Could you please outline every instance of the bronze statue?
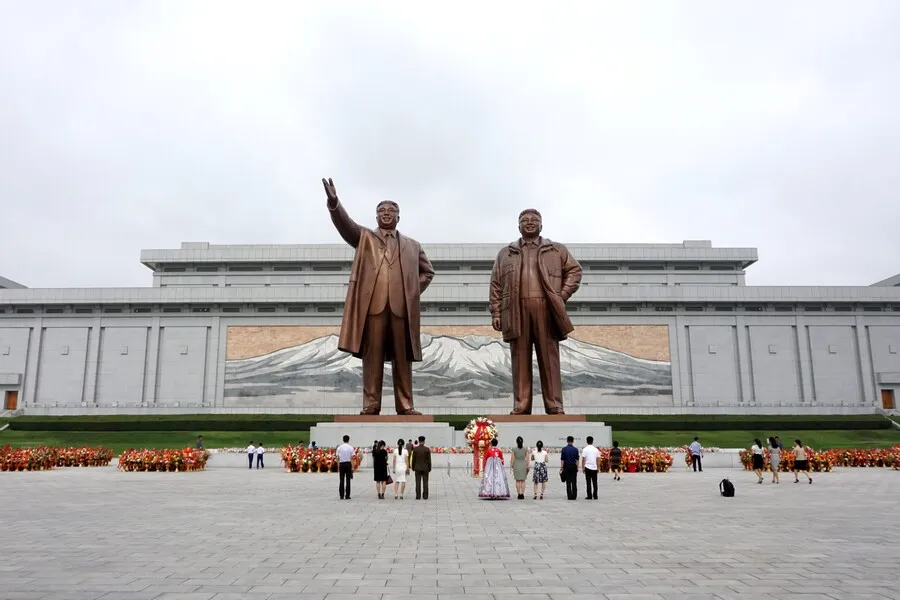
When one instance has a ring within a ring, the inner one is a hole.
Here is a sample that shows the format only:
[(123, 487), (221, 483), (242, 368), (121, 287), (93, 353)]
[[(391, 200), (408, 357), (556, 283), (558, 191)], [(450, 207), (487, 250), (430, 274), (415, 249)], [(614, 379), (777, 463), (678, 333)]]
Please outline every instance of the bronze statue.
[(534, 209), (526, 209), (519, 214), (519, 230), (522, 237), (499, 252), (492, 271), (490, 291), (490, 305), (493, 329), (502, 332), (504, 341), (510, 342), (514, 401), (513, 415), (531, 415), (533, 402), (532, 347), (536, 350), (545, 411), (549, 415), (564, 414), (562, 396), (559, 344), (575, 329), (566, 312), (565, 302), (579, 289), (582, 276), (582, 268), (565, 246), (541, 237), (542, 221), (540, 213)]
[(389, 200), (381, 201), (376, 208), (377, 229), (365, 228), (353, 221), (340, 203), (332, 179), (323, 180), (331, 219), (342, 238), (356, 250), (345, 303), (339, 340), (339, 349), (363, 360), (363, 415), (376, 415), (381, 412), (384, 362), (391, 361), (396, 413), (400, 415), (420, 415), (413, 409), (412, 362), (422, 361), (420, 333), (420, 296), (434, 277), (433, 267), (418, 242), (399, 233), (396, 228), (400, 218), (398, 204)]

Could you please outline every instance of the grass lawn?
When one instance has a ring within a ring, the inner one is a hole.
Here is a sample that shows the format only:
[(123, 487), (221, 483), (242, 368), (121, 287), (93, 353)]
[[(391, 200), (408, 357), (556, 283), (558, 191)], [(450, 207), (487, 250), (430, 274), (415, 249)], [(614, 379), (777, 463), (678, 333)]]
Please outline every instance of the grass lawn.
[[(193, 446), (196, 439), (192, 432), (170, 431), (104, 431), (88, 432), (7, 430), (0, 432), (0, 445), (23, 446), (51, 445), (60, 446), (105, 446), (117, 452), (130, 448), (158, 447), (169, 448)], [(651, 446), (675, 447), (689, 444), (697, 434), (705, 447), (748, 448), (756, 436), (761, 439), (776, 432), (746, 431), (627, 431), (613, 429), (613, 437), (626, 447)], [(806, 445), (818, 449), (842, 447), (875, 448), (888, 448), (900, 443), (900, 430), (831, 430), (777, 431), (786, 447), (791, 446), (797, 437)], [(257, 442), (261, 440), (267, 448), (279, 448), (289, 443), (308, 442), (309, 431), (208, 431), (203, 434), (206, 448), (246, 447), (250, 440)]]

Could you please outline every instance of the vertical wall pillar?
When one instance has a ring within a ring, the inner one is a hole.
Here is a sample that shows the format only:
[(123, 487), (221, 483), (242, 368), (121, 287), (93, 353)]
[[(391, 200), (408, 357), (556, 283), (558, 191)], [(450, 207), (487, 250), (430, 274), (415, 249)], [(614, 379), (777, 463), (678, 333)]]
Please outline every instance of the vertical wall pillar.
[(81, 400), (89, 406), (95, 406), (97, 397), (98, 372), (100, 367), (100, 359), (102, 340), (102, 318), (98, 316), (92, 319), (91, 326), (88, 332), (88, 346), (86, 349), (84, 383), (83, 394)]
[(738, 400), (740, 405), (755, 405), (755, 391), (753, 388), (754, 382), (752, 368), (752, 362), (750, 352), (750, 346), (749, 331), (746, 325), (744, 317), (736, 316), (735, 344), (736, 354), (737, 355), (736, 366), (738, 370), (736, 374), (739, 382), (739, 396)]
[(148, 407), (152, 407), (156, 406), (157, 400), (156, 395), (159, 364), (160, 344), (160, 317), (156, 316), (152, 318), (151, 325), (148, 329), (148, 337), (146, 350), (143, 397), (143, 401)]
[(36, 317), (33, 322), (33, 325), (29, 332), (29, 338), (27, 348), (26, 366), (24, 375), (22, 407), (34, 406), (36, 402), (40, 360), (42, 351), (43, 333), (43, 321), (42, 317)]
[(203, 402), (204, 406), (216, 406), (216, 400), (218, 373), (218, 363), (220, 328), (220, 317), (217, 316), (212, 318), (212, 322), (208, 328), (207, 342), (206, 346), (205, 385)]
[(684, 317), (676, 317), (676, 338), (678, 362), (677, 365), (673, 364), (673, 370), (677, 368), (679, 373), (679, 378), (681, 386), (681, 406), (686, 407), (693, 406), (694, 401), (690, 342), (688, 331), (688, 325)]
[(812, 361), (810, 352), (808, 327), (802, 315), (796, 315), (796, 337), (795, 342), (797, 347), (798, 361), (798, 367), (800, 371), (801, 388), (801, 405), (811, 405), (815, 403), (815, 398), (813, 380)]
[(863, 406), (880, 406), (875, 379), (875, 374), (873, 360), (869, 341), (869, 337), (864, 317), (858, 314), (855, 318), (855, 328), (857, 339), (858, 357), (857, 357), (862, 396), (861, 401)]
[(676, 317), (675, 322), (668, 325), (668, 336), (670, 363), (670, 369), (672, 380), (673, 406), (678, 407), (684, 406), (685, 402), (682, 399), (682, 382), (680, 370), (680, 366), (682, 362), (682, 358), (679, 353), (678, 336), (679, 329), (677, 324), (678, 320)]

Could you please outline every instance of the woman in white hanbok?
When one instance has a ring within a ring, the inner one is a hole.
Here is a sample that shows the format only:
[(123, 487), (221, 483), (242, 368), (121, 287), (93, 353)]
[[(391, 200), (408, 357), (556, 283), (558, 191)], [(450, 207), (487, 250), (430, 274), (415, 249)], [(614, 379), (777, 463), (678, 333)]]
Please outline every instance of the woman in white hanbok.
[(510, 499), (510, 490), (504, 464), (503, 452), (498, 447), (498, 441), (496, 438), (491, 441), (491, 447), (485, 454), (485, 461), (483, 471), (483, 478), (479, 494), (479, 498), (496, 499)]

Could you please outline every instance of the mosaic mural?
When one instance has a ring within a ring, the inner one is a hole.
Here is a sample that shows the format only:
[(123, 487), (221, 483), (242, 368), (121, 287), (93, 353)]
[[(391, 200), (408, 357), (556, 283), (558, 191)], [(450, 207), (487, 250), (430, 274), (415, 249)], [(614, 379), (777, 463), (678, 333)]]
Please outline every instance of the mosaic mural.
[[(310, 393), (361, 394), (361, 361), (337, 349), (339, 328), (312, 326), (233, 326), (228, 328), (225, 373), (225, 398), (239, 398), (299, 396)], [(667, 326), (579, 326), (569, 339), (561, 343), (561, 366), (564, 391), (577, 390), (619, 396), (672, 396), (672, 379)], [(423, 362), (414, 363), (414, 394), (418, 397), (453, 397), (461, 399), (509, 398), (511, 391), (510, 349), (490, 327), (478, 326), (422, 327)], [(386, 365), (385, 388), (391, 389), (390, 366)], [(539, 376), (535, 373), (535, 386), (539, 391)]]

